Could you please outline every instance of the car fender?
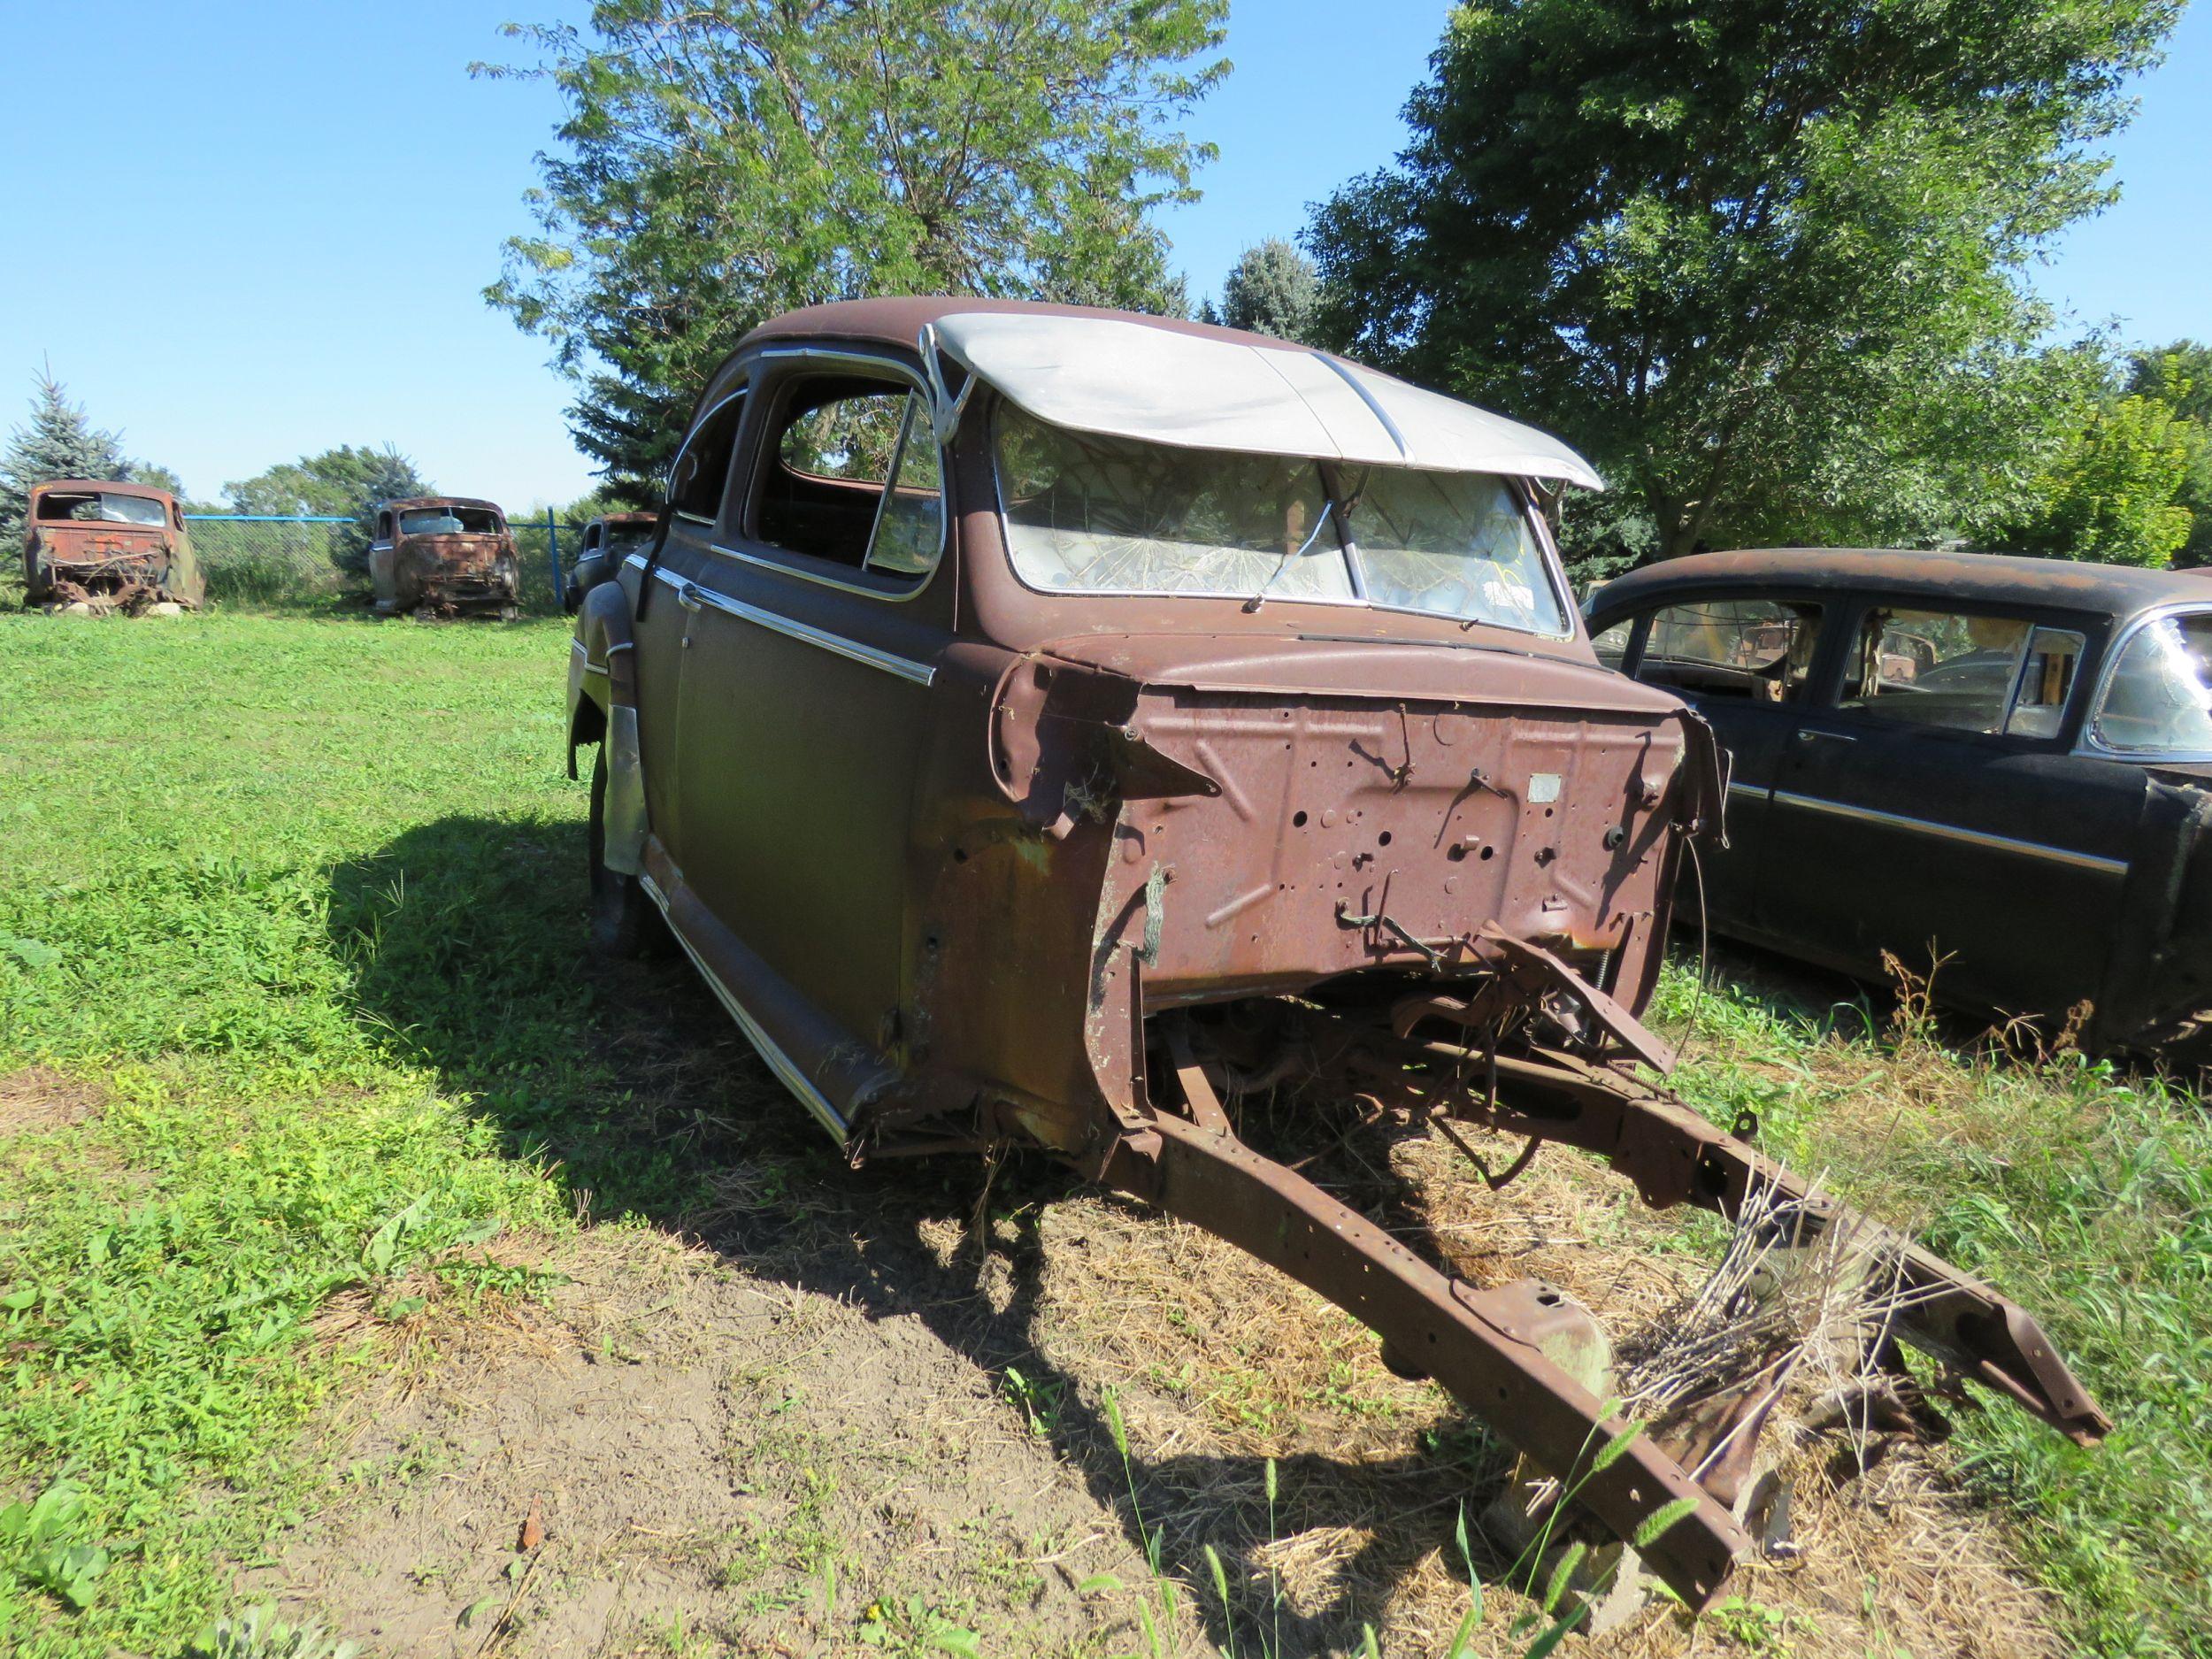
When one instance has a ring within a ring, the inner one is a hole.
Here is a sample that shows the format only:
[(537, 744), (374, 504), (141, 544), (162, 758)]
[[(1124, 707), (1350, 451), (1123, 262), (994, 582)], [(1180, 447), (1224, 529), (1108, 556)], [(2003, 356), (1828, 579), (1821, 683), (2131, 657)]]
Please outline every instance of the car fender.
[(580, 607), (572, 645), (569, 683), (569, 776), (577, 777), (576, 749), (592, 742), (601, 743), (608, 778), (603, 823), (603, 861), (608, 869), (627, 875), (641, 874), (648, 826), (635, 693), (634, 650), (627, 595), (619, 583), (606, 582), (592, 589)]

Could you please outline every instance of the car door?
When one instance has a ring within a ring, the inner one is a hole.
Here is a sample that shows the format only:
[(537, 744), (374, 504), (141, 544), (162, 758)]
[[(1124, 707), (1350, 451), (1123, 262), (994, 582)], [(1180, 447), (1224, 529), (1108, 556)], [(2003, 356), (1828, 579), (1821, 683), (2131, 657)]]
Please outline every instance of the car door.
[(1802, 710), (1781, 755), (1755, 907), (1761, 930), (1805, 954), (1867, 974), (1883, 976), (1886, 952), (1915, 974), (1934, 973), (1947, 997), (2001, 1011), (2063, 1010), (2101, 983), (2142, 796), (2141, 777), (2128, 767), (2069, 753), (2085, 699), (2079, 670), (2102, 625), (2046, 613), (1877, 597), (1855, 608), (1826, 676), (1830, 693)]
[(1708, 720), (1730, 759), (1726, 848), (1707, 848), (1700, 862), (1708, 912), (1717, 925), (1741, 933), (1755, 926), (1754, 892), (1766, 838), (1769, 802), (1787, 739), (1796, 726), (1820, 644), (1823, 604), (1812, 595), (1778, 595), (1736, 590), (1679, 597), (1643, 612), (1624, 646), (1623, 665), (1638, 679), (1677, 691)]
[(684, 877), (714, 915), (777, 976), (849, 1036), (880, 1049), (900, 1037), (910, 805), (926, 738), (933, 666), (950, 640), (951, 581), (933, 581), (947, 534), (939, 448), (918, 379), (890, 360), (770, 351), (760, 366), (733, 491), (716, 544), (678, 594), (687, 613), (678, 787), (685, 811)]

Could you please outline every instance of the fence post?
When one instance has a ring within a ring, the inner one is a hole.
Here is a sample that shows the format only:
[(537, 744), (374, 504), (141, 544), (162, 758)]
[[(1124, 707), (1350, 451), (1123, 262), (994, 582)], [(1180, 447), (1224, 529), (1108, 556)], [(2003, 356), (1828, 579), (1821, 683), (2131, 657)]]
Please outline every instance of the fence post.
[(558, 555), (557, 526), (554, 509), (548, 507), (546, 516), (546, 523), (552, 589), (557, 606), (565, 609), (565, 596), (564, 581)]

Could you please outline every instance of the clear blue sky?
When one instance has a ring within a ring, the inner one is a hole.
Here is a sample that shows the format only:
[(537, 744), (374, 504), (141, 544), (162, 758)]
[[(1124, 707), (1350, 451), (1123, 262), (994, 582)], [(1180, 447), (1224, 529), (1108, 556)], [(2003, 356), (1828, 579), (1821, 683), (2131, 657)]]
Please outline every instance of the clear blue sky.
[[(544, 349), (480, 302), (504, 236), (528, 227), (521, 198), (558, 110), (541, 85), (470, 81), (467, 63), (507, 53), (498, 23), (581, 12), (565, 0), (408, 0), (279, 6), (228, 0), (0, 0), (0, 65), (7, 65), (0, 188), (13, 233), (0, 238), (0, 425), (19, 419), (42, 358), (102, 424), (122, 428), (132, 453), (175, 467), (202, 497), (270, 464), (342, 442), (397, 443), (443, 488), (523, 504), (575, 496), (591, 482), (561, 419), (569, 388), (544, 365)], [(1238, 68), (1190, 125), (1223, 152), (1203, 178), (1207, 200), (1164, 219), (1194, 296), (1210, 291), (1244, 245), (1302, 226), (1307, 206), (1346, 178), (1386, 162), (1402, 138), (1398, 111), (1441, 29), (1445, 0), (1364, 0), (1350, 29), (1343, 0), (1236, 0), (1229, 50)], [(2047, 295), (2084, 325), (2112, 319), (2131, 342), (2212, 335), (2212, 14), (2195, 11), (2181, 25), (2168, 64), (2141, 86), (2142, 116), (2114, 149), (2122, 204), (2066, 237), (2039, 278)]]

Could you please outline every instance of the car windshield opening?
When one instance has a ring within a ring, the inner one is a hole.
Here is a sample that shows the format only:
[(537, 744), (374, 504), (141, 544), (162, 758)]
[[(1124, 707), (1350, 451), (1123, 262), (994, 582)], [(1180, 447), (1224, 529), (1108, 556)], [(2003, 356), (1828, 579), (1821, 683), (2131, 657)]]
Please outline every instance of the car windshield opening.
[(159, 527), (166, 523), (166, 509), (160, 500), (140, 495), (104, 493), (96, 494), (50, 494), (42, 498), (37, 517), (50, 521), (103, 522)]
[(2212, 754), (2212, 612), (2156, 618), (2136, 632), (2123, 649), (2095, 717), (2094, 732), (2099, 741), (2114, 749)]
[(1319, 465), (1302, 458), (1185, 449), (1051, 427), (1009, 404), (1001, 410), (996, 434), (1000, 486), (1010, 554), (1018, 574), (1032, 586), (1048, 591), (1351, 600), (1357, 597)]
[(1047, 592), (1183, 595), (1366, 603), (1558, 637), (1571, 630), (1548, 552), (1517, 485), (1501, 475), (1374, 466), (1337, 469), (1304, 457), (1193, 449), (1060, 428), (1039, 420), (1009, 403), (1001, 404), (995, 426), (998, 476), (1010, 554), (1023, 580)]
[(1506, 480), (1493, 474), (1371, 467), (1356, 470), (1347, 480), (1348, 520), (1370, 601), (1383, 607), (1426, 612), (1555, 636), (1569, 631), (1560, 596), (1547, 571), (1545, 555), (1521, 496)]
[(497, 514), (488, 510), (453, 506), (440, 506), (428, 508), (403, 510), (399, 518), (400, 534), (411, 536), (449, 534), (498, 534), (502, 528)]

